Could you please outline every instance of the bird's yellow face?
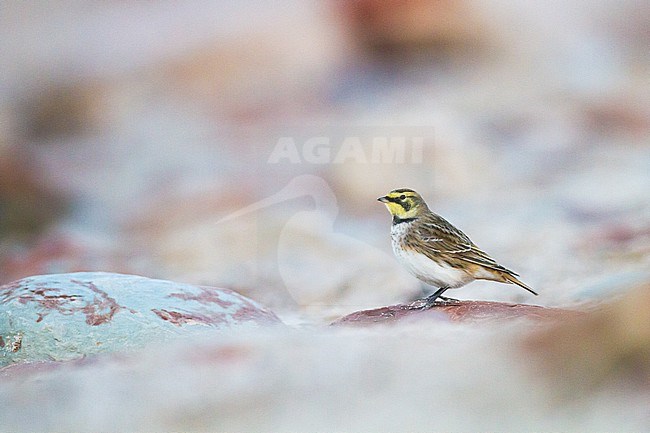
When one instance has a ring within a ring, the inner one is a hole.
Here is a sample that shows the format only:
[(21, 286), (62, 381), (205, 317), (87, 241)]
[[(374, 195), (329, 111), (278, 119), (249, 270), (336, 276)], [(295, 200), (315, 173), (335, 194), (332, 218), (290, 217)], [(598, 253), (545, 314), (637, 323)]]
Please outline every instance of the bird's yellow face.
[(410, 189), (397, 189), (390, 192), (385, 196), (378, 198), (378, 200), (384, 203), (387, 207), (390, 213), (395, 217), (399, 219), (408, 219), (417, 217), (422, 210), (426, 209), (426, 204), (420, 195), (416, 192)]

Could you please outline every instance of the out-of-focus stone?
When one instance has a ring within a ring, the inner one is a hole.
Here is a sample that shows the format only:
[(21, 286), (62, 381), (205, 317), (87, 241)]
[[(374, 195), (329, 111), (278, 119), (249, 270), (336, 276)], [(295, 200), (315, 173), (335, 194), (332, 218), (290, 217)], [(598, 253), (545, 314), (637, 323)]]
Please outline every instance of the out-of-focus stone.
[(228, 289), (196, 286), (129, 275), (95, 272), (83, 273), (57, 274), (29, 277), (0, 287), (0, 365), (23, 361), (68, 360), (96, 353), (137, 349), (153, 341), (165, 341), (170, 338), (184, 336), (197, 331), (247, 325), (261, 326), (281, 323), (276, 316), (256, 303)]
[(133, 258), (119, 252), (111, 245), (106, 242), (82, 236), (71, 234), (56, 234), (52, 233), (44, 235), (27, 246), (9, 245), (0, 251), (0, 284), (8, 283), (23, 278), (34, 275), (77, 272), (89, 269), (102, 269), (106, 271), (126, 273), (132, 273), (136, 272), (131, 263)]
[(356, 312), (336, 320), (332, 325), (363, 326), (378, 324), (388, 324), (401, 321), (414, 321), (424, 319), (459, 322), (488, 321), (504, 320), (518, 318), (526, 318), (538, 320), (560, 320), (582, 314), (575, 311), (531, 305), (480, 301), (460, 301), (452, 303), (438, 305), (426, 310), (414, 309), (405, 304), (401, 304), (370, 310)]
[(607, 221), (594, 229), (593, 229), (577, 242), (577, 249), (584, 253), (593, 254), (606, 259), (629, 263), (650, 261), (650, 222), (642, 221), (641, 222), (635, 221), (630, 223), (617, 221)]
[(340, 2), (343, 15), (356, 40), (369, 51), (380, 54), (395, 54), (399, 52), (425, 51), (429, 52), (434, 51), (447, 53), (477, 45), (488, 36), (486, 29), (473, 8), (467, 2), (432, 0), (353, 0), (355, 1)]
[[(227, 115), (231, 120), (248, 122), (263, 117), (274, 117), (280, 112), (292, 111), (312, 102), (304, 102), (304, 96), (319, 91), (326, 79), (346, 57), (347, 45), (325, 4), (317, 2), (298, 2), (294, 7), (284, 3), (285, 13), (276, 8), (264, 13), (273, 25), (244, 26), (239, 31), (210, 40), (197, 47), (192, 47), (169, 61), (154, 65), (152, 72), (160, 74), (167, 84), (184, 96), (206, 104), (213, 110)], [(289, 86), (285, 73), (288, 69), (292, 71), (292, 79)]]
[(562, 391), (569, 393), (583, 392), (585, 388), (622, 381), (628, 385), (638, 385), (650, 389), (650, 283), (646, 283), (612, 304), (583, 316), (576, 317), (566, 323), (562, 323), (551, 329), (536, 333), (525, 340), (525, 348), (536, 357), (554, 383), (563, 383)]
[[(591, 129), (607, 137), (624, 135), (622, 136), (636, 137), (640, 138), (640, 143), (647, 144), (646, 138), (650, 132), (650, 110), (648, 110), (647, 105), (638, 101), (640, 97), (633, 94), (623, 94), (612, 98), (585, 104), (584, 110), (586, 119), (590, 124)], [(643, 99), (648, 96), (647, 94), (642, 96)]]
[(102, 114), (101, 110), (103, 91), (99, 86), (87, 83), (77, 83), (73, 85), (53, 85), (44, 89), (33, 96), (24, 104), (21, 117), (25, 119), (25, 128), (28, 138), (37, 140), (58, 138), (90, 132), (100, 127)]
[(66, 200), (57, 192), (51, 191), (49, 187), (40, 181), (35, 169), (30, 162), (29, 157), (19, 150), (17, 146), (0, 146), (0, 238), (22, 238), (39, 232), (63, 215), (67, 207)]
[(62, 363), (47, 361), (41, 361), (39, 362), (29, 362), (6, 365), (7, 366), (0, 367), (0, 378), (4, 379), (19, 378), (39, 374), (53, 370), (62, 364)]

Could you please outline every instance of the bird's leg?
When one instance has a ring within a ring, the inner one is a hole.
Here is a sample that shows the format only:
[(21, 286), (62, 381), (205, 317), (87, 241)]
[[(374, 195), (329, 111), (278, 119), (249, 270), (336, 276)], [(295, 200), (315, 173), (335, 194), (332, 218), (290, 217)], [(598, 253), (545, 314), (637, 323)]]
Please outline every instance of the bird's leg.
[(422, 309), (428, 309), (435, 305), (438, 298), (440, 298), (443, 293), (450, 288), (448, 287), (441, 287), (435, 292), (426, 298), (426, 302), (425, 303), (422, 307)]
[[(428, 309), (437, 304), (437, 299), (441, 298), (441, 296), (445, 291), (449, 289), (449, 287), (442, 287), (432, 294), (427, 297), (423, 299), (419, 299), (409, 305), (409, 309)], [(447, 303), (451, 298), (442, 298)]]

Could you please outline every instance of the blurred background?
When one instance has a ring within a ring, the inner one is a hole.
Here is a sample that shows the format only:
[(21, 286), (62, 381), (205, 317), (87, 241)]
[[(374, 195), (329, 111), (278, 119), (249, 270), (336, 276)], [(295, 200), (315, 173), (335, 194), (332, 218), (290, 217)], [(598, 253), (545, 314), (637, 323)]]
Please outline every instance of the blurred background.
[[(606, 298), (650, 276), (650, 6), (644, 1), (575, 1), (568, 2), (403, 0), (281, 1), (100, 2), (69, 1), (52, 3), (4, 2), (0, 8), (0, 283), (33, 274), (87, 270), (117, 271), (233, 288), (287, 314), (313, 312), (327, 319), (356, 309), (412, 299), (423, 289), (397, 265), (390, 252), (388, 212), (374, 199), (394, 188), (411, 187), (423, 193), (431, 208), (464, 230), (478, 243), (542, 294), (533, 300), (517, 288), (478, 282), (460, 291), (457, 297), (535, 302), (545, 305), (566, 305)], [(373, 138), (406, 138), (407, 157), (372, 158)], [(313, 137), (325, 137), (330, 156), (315, 162), (306, 143)], [(424, 143), (420, 157), (410, 153), (413, 139)], [(234, 219), (219, 221), (240, 209), (249, 209)], [(350, 137), (357, 140), (351, 151), (343, 142)]]

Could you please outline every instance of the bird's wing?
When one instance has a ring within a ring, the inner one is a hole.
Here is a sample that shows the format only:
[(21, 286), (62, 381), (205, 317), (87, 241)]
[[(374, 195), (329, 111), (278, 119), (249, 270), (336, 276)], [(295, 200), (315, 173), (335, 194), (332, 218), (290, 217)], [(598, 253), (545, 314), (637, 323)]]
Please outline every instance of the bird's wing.
[(467, 235), (440, 217), (438, 222), (437, 220), (422, 222), (416, 230), (415, 235), (420, 243), (425, 247), (426, 255), (433, 259), (437, 255), (448, 256), (485, 267), (493, 270), (507, 273), (517, 277), (517, 274), (500, 265), (491, 257), (472, 242)]

